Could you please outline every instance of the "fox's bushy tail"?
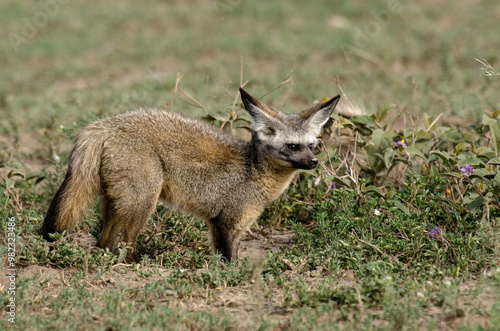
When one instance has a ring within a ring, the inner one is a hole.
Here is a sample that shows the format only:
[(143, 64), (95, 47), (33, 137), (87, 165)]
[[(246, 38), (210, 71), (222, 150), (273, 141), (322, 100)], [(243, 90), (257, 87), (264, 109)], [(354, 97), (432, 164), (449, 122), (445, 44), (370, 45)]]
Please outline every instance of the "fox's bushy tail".
[(104, 143), (104, 138), (101, 132), (89, 127), (81, 132), (69, 157), (68, 168), (65, 178), (50, 204), (42, 226), (41, 233), (44, 239), (52, 241), (49, 235), (50, 233), (68, 231), (77, 224), (81, 214), (95, 198), (99, 191), (100, 187), (100, 177), (99, 173)]

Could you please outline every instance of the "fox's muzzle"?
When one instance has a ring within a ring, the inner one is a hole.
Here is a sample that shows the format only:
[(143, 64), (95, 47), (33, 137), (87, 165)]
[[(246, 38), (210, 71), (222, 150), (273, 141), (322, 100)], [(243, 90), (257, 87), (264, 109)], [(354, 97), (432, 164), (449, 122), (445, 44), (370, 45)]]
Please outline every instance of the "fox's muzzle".
[(308, 162), (306, 162), (302, 163), (300, 169), (308, 170), (316, 168), (319, 162), (317, 158), (313, 158), (313, 159), (308, 160)]
[(293, 167), (297, 169), (309, 170), (317, 167), (319, 163), (319, 160), (311, 153), (313, 152), (308, 151), (307, 153), (303, 153), (301, 154), (306, 154), (301, 157), (293, 161), (292, 162)]

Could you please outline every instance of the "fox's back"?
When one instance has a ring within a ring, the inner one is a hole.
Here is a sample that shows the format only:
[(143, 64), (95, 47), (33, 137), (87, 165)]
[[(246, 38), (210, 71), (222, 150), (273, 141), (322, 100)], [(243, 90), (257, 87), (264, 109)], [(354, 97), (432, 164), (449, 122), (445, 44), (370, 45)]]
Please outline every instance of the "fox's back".
[(152, 109), (143, 109), (126, 113), (94, 122), (90, 124), (82, 131), (81, 136), (105, 135), (105, 144), (122, 146), (120, 148), (134, 149), (139, 153), (149, 153), (154, 152), (160, 155), (168, 154), (170, 159), (176, 162), (190, 162), (204, 166), (207, 162), (211, 164), (226, 161), (232, 157), (244, 154), (246, 143), (238, 140), (226, 134), (221, 133), (208, 124), (187, 117), (177, 113)]
[(200, 121), (192, 119), (181, 114), (154, 109), (140, 109), (108, 118), (103, 119), (89, 124), (83, 131), (105, 131), (106, 135), (126, 140), (141, 142), (153, 142), (158, 145), (158, 138), (165, 144), (174, 146), (198, 139), (211, 140), (219, 146), (222, 145), (232, 146), (236, 141), (229, 136), (220, 133), (210, 125)]

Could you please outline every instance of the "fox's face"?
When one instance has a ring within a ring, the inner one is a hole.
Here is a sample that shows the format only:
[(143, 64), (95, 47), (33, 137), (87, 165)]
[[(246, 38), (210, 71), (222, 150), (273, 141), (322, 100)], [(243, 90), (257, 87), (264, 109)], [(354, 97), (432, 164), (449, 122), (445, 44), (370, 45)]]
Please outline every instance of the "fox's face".
[(245, 108), (251, 116), (253, 121), (254, 138), (258, 143), (260, 149), (273, 159), (284, 166), (297, 169), (314, 169), (318, 164), (318, 159), (314, 156), (313, 152), (317, 144), (319, 135), (323, 126), (328, 120), (341, 96), (337, 96), (323, 103), (317, 104), (298, 114), (292, 115), (287, 115), (281, 112), (276, 112), (240, 88), (240, 91)]

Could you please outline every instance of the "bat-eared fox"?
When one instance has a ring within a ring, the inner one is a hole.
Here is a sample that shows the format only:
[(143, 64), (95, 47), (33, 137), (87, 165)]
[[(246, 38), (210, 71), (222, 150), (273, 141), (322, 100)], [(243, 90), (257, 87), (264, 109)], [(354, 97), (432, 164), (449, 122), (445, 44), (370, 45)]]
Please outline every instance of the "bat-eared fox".
[(243, 141), (218, 131), (208, 124), (171, 112), (152, 109), (142, 109), (95, 121), (84, 128), (77, 137), (69, 158), (68, 169), (65, 178), (49, 206), (42, 228), (41, 233), (46, 240), (51, 241), (50, 233), (69, 231), (77, 224), (81, 214), (97, 196), (101, 195), (102, 213), (102, 231), (97, 242), (98, 247), (112, 250), (118, 242), (124, 242), (129, 246), (126, 262), (139, 262), (136, 250), (137, 237), (153, 212), (159, 199), (171, 207), (194, 215), (205, 221), (208, 227), (214, 252), (219, 252), (229, 261), (237, 259), (239, 238), (261, 214), (266, 206), (279, 196), (287, 188), (297, 169), (314, 169), (319, 163), (313, 152), (322, 128), (327, 122), (340, 98), (337, 96), (325, 102), (316, 104), (298, 114), (289, 115), (272, 109), (240, 88), (241, 97), (245, 108), (252, 120), (253, 135), (250, 141)]

